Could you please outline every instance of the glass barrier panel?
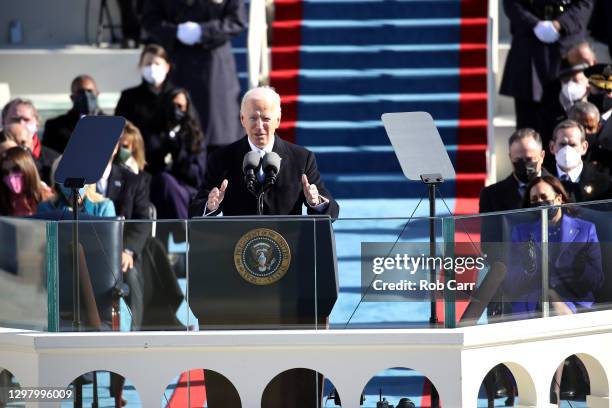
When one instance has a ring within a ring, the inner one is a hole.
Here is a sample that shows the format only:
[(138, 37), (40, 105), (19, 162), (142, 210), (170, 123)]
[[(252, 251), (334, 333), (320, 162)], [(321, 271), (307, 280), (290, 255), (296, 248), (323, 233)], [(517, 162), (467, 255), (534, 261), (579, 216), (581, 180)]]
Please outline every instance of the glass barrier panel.
[[(440, 265), (435, 262), (426, 263), (428, 258), (443, 258), (442, 222), (440, 218), (380, 219), (338, 219), (333, 224), (338, 262), (339, 296), (330, 316), (330, 327), (335, 329), (366, 328), (429, 327), (432, 317), (437, 323), (430, 326), (436, 327), (444, 321), (444, 309), (438, 283), (442, 278)], [(433, 247), (430, 242), (430, 229), (433, 229), (435, 241)]]
[[(72, 221), (60, 221), (56, 223), (57, 233), (56, 251), (58, 275), (57, 284), (57, 296), (52, 304), (58, 317), (57, 331), (125, 331), (148, 330), (188, 330), (188, 310), (184, 301), (185, 275), (185, 265), (176, 259), (186, 255), (185, 236), (186, 226), (184, 221), (161, 222), (111, 219), (83, 219), (76, 224)], [(74, 245), (77, 232), (78, 245)]]
[(47, 264), (50, 260), (47, 255), (47, 222), (20, 218), (0, 217), (0, 326), (4, 327), (47, 331), (49, 312), (47, 303), (49, 279), (53, 282), (53, 276), (47, 275)]
[[(281, 217), (268, 216), (264, 217), (208, 217), (191, 220), (188, 225), (188, 239), (189, 245), (187, 286), (188, 304), (197, 321), (197, 330), (221, 329), (316, 329), (323, 323), (323, 310), (329, 308), (329, 304), (320, 305), (317, 291), (316, 268), (322, 260), (318, 255), (317, 230), (330, 223), (329, 217), (291, 216)], [(330, 246), (331, 242), (329, 235), (325, 245)]]
[(448, 242), (452, 242), (456, 252), (473, 251), (485, 259), (485, 267), (475, 275), (476, 288), (466, 305), (457, 304), (459, 325), (467, 325), (577, 313), (609, 308), (612, 301), (610, 295), (612, 288), (612, 260), (607, 259), (612, 238), (611, 202), (594, 202), (533, 208), (529, 209), (454, 218), (455, 232)]

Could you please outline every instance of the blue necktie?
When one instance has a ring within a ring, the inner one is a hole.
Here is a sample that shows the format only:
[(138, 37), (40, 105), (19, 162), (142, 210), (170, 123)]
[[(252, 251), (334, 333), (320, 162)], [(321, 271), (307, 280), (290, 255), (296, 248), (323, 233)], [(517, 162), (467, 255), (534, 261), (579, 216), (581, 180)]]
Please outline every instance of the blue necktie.
[[(260, 183), (263, 183), (265, 177), (264, 173), (263, 168), (264, 167), (260, 166), (259, 171), (257, 176)], [(258, 153), (259, 153), (262, 160), (266, 153), (264, 150), (259, 150)]]

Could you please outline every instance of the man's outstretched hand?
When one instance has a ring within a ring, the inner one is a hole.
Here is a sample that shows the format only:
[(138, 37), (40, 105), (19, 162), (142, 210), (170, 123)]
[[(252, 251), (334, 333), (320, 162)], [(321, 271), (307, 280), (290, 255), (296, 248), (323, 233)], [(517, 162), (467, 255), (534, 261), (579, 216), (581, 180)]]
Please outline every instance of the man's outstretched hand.
[(228, 180), (224, 179), (221, 184), (219, 188), (215, 187), (209, 193), (207, 203), (207, 211), (216, 211), (223, 200), (228, 184)]
[(306, 175), (303, 173), (302, 178), (303, 192), (309, 205), (313, 207), (321, 203), (321, 199), (319, 195), (318, 190), (315, 184), (310, 184)]

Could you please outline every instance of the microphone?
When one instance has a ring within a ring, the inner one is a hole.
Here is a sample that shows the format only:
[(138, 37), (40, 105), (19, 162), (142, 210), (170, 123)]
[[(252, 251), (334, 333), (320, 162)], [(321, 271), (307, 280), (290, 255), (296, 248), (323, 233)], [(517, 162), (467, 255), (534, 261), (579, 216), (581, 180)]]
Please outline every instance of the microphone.
[(256, 151), (250, 151), (246, 153), (243, 159), (242, 169), (244, 174), (244, 179), (248, 190), (255, 194), (256, 170), (260, 167), (261, 157)]
[(281, 157), (276, 153), (270, 152), (263, 157), (262, 168), (265, 175), (265, 182), (266, 186), (270, 186), (274, 184), (277, 176), (280, 170), (281, 161)]

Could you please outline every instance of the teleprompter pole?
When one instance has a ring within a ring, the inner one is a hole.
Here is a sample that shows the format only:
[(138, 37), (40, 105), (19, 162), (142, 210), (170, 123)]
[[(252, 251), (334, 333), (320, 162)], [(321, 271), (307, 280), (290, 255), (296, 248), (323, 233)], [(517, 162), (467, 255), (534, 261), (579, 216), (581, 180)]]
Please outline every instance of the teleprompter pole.
[(64, 186), (71, 189), (72, 193), (73, 226), (72, 224), (73, 240), (72, 254), (73, 274), (73, 322), (72, 326), (75, 331), (79, 331), (81, 326), (80, 311), (80, 280), (78, 256), (78, 246), (79, 242), (78, 235), (78, 190), (84, 186), (84, 178), (67, 178), (64, 183)]
[[(435, 205), (436, 193), (436, 187), (444, 181), (443, 177), (439, 174), (424, 174), (419, 177), (428, 188), (429, 204), (429, 219), (430, 257), (436, 257), (436, 240), (435, 223), (436, 209)], [(438, 320), (436, 306), (436, 291), (430, 291), (430, 324), (433, 328), (438, 324)], [(431, 394), (432, 408), (436, 408), (439, 407), (439, 396), (432, 383), (431, 386)], [(429, 278), (432, 283), (436, 281), (436, 272), (435, 268), (431, 268)]]

